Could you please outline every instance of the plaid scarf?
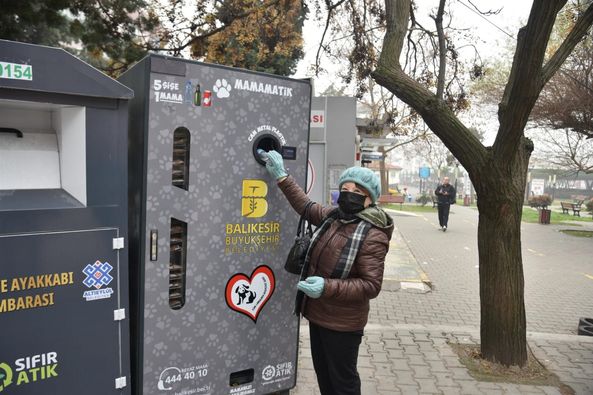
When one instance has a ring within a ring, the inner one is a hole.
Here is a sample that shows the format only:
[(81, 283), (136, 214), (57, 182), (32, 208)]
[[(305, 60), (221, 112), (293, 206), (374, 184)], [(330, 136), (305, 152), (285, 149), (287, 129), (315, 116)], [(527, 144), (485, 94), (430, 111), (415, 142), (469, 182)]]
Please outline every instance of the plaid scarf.
[[(362, 241), (363, 241), (368, 231), (373, 226), (366, 221), (356, 217), (355, 219), (343, 222), (348, 223), (353, 223), (358, 222), (356, 229), (348, 239), (341, 252), (339, 260), (330, 277), (335, 278), (344, 279), (348, 277), (351, 270)], [(322, 236), (338, 218), (339, 214), (337, 209), (328, 214), (319, 227), (315, 231), (310, 243), (300, 276), (300, 280), (304, 280), (307, 277), (310, 260), (310, 255), (316, 245)], [(298, 291), (295, 303), (295, 314), (300, 314), (304, 294), (302, 291)]]

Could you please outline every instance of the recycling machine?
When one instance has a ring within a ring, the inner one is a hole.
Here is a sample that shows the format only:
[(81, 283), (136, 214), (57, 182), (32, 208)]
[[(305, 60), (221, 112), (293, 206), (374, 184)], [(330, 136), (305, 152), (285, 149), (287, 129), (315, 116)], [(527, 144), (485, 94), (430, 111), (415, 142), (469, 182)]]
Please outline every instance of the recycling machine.
[(133, 95), (132, 91), (61, 49), (0, 40), (0, 393), (20, 395), (71, 394), (99, 395), (131, 393), (130, 386), (127, 233), (127, 144), (128, 101)]
[(311, 88), (309, 82), (151, 54), (120, 77), (120, 81), (134, 90), (135, 96), (130, 105), (129, 149), (130, 251), (132, 278), (133, 387), (136, 394), (269, 394), (291, 389), (296, 383), (299, 319), (293, 312), (297, 277), (282, 270), (287, 253), (294, 240), (298, 217), (265, 169), (265, 162), (257, 152), (275, 150), (282, 153), (288, 171), (304, 188), (306, 179)]

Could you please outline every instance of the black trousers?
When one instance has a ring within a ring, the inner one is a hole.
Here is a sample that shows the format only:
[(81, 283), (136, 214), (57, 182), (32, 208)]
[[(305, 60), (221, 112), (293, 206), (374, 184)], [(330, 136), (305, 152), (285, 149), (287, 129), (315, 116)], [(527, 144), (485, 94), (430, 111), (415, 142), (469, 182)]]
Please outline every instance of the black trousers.
[(438, 206), (438, 210), (439, 224), (441, 227), (449, 225), (448, 224), (448, 220), (450, 208), (450, 204), (446, 204), (446, 203), (443, 204), (439, 203)]
[(309, 322), (312, 359), (320, 390), (321, 395), (361, 395), (361, 385), (360, 378), (357, 371), (357, 363), (359, 348), (362, 339), (363, 331), (350, 332), (339, 332), (324, 328)]

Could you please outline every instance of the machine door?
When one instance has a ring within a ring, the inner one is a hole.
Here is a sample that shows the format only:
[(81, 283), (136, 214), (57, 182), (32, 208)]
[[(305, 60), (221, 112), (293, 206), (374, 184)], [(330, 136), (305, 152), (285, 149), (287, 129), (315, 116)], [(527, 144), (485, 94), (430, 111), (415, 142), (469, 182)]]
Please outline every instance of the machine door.
[[(70, 394), (100, 395), (129, 393), (129, 386), (124, 386), (122, 375), (120, 321), (114, 321), (114, 311), (118, 308), (119, 290), (119, 250), (114, 250), (113, 239), (119, 236), (116, 228), (82, 231), (9, 235), (0, 235), (0, 392), (4, 394), (25, 394), (29, 395)], [(119, 385), (123, 389), (116, 389), (116, 377)]]

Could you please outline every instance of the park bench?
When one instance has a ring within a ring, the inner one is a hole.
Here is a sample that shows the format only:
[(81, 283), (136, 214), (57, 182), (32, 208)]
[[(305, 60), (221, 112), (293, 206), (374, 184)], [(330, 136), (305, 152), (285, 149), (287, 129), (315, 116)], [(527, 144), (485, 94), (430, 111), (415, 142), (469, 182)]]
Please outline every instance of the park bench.
[(438, 197), (435, 195), (431, 194), (430, 197), (433, 207), (434, 208), (436, 208), (438, 204)]
[(581, 203), (580, 203), (561, 202), (561, 207), (563, 211), (563, 214), (568, 214), (570, 209), (573, 211), (573, 216), (579, 216), (580, 218)]
[(392, 204), (399, 203), (400, 205), (400, 210), (402, 207), (403, 202), (404, 204), (405, 198), (403, 195), (381, 195), (378, 200), (378, 203), (383, 204)]

